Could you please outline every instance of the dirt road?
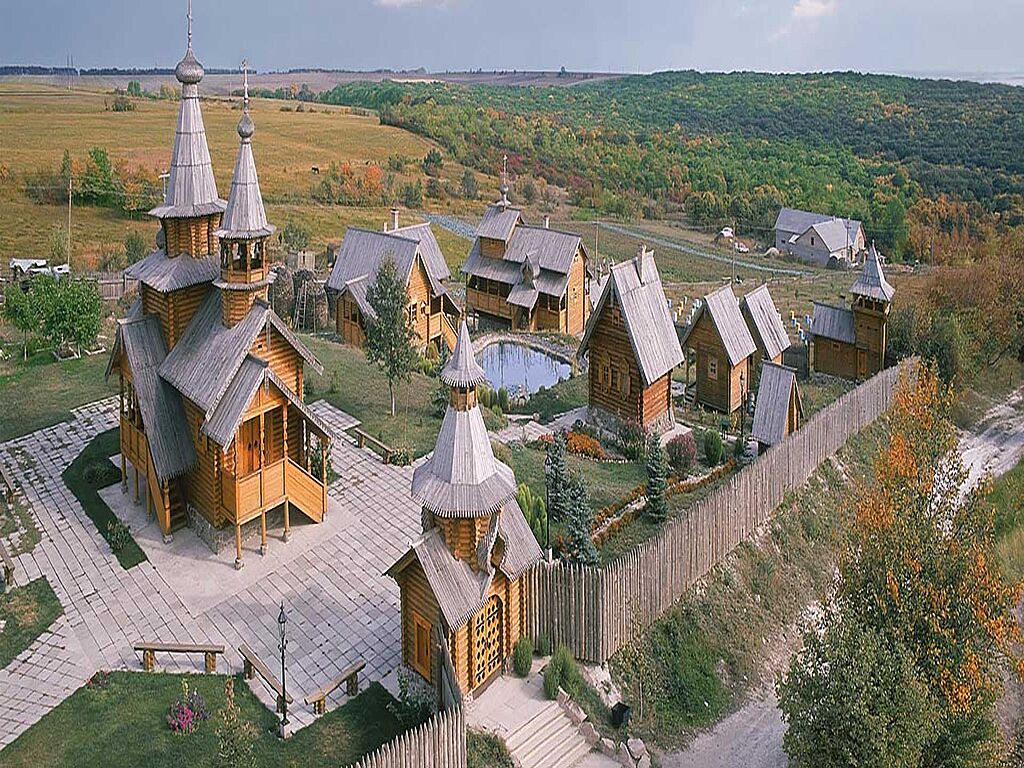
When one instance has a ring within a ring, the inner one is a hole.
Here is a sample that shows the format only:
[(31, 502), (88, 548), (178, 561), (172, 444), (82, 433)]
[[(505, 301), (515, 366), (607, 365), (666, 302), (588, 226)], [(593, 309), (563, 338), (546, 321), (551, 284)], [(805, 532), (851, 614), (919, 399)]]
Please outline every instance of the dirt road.
[[(686, 750), (664, 756), (661, 764), (666, 768), (727, 768), (735, 765), (750, 768), (785, 768), (788, 762), (781, 745), (785, 729), (773, 688), (766, 688), (753, 694), (745, 705), (711, 729), (699, 735)], [(962, 455), (969, 474), (968, 484), (974, 485), (987, 471), (997, 476), (1011, 469), (1024, 453), (1024, 386), (987, 412), (973, 431), (964, 435), (961, 440)]]

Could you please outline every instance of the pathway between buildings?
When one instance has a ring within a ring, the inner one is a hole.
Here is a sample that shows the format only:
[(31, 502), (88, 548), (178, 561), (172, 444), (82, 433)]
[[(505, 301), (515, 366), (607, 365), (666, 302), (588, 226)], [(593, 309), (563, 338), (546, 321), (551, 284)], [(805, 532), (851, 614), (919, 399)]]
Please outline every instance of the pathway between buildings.
[[(666, 768), (724, 768), (741, 765), (750, 768), (784, 768), (788, 762), (782, 747), (785, 730), (774, 689), (768, 687), (755, 693), (745, 705), (709, 730), (699, 735), (686, 750), (665, 756), (661, 763)], [(968, 483), (974, 485), (987, 471), (998, 477), (1013, 467), (1024, 454), (1024, 386), (1015, 391), (1002, 403), (996, 405), (988, 411), (973, 431), (962, 436), (961, 447), (964, 462), (969, 471)]]

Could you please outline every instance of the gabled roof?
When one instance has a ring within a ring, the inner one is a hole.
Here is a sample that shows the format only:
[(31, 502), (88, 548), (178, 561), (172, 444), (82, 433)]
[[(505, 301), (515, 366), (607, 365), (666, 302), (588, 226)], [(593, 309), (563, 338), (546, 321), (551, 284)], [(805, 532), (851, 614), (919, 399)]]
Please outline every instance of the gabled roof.
[(666, 299), (652, 252), (645, 252), (644, 256), (614, 265), (600, 298), (590, 318), (578, 351), (578, 357), (589, 349), (593, 333), (603, 309), (613, 293), (618, 301), (631, 345), (645, 385), (648, 386), (683, 361), (683, 355), (678, 336), (668, 310)]
[[(810, 227), (825, 221), (833, 220), (835, 217), (829, 215), (810, 212), (784, 207), (780, 211), (775, 224), (775, 229), (781, 231), (802, 234)], [(847, 222), (852, 241), (861, 229), (861, 221), (849, 219), (837, 219)]]
[(220, 291), (212, 291), (194, 316), (184, 334), (160, 366), (160, 375), (186, 397), (208, 413), (215, 407), (241, 367), (258, 335), (270, 327), (277, 331), (298, 354), (317, 371), (323, 371), (320, 363), (264, 301), (257, 300), (244, 318), (228, 329), (222, 324)]
[(521, 217), (521, 209), (509, 206), (504, 206), (499, 203), (489, 204), (476, 230), (476, 236), (508, 242), (509, 238)]
[(814, 302), (811, 329), (812, 335), (850, 344), (854, 344), (856, 340), (855, 329), (855, 320), (853, 312), (849, 308)]
[(204, 216), (225, 211), (226, 202), (218, 197), (199, 99), (198, 83), (202, 78), (202, 69), (195, 60), (190, 47), (185, 58), (178, 66), (179, 75), (188, 75), (182, 82), (181, 99), (167, 187), (163, 204), (151, 210), (150, 214), (160, 219)]
[(339, 290), (339, 297), (348, 294), (352, 296), (364, 317), (368, 319), (376, 319), (376, 312), (367, 299), (368, 283), (368, 279), (365, 275), (349, 281)]
[(883, 272), (879, 255), (873, 244), (872, 244), (865, 258), (862, 273), (851, 288), (850, 293), (891, 303), (895, 290), (887, 281)]
[(119, 321), (114, 345), (106, 372), (108, 378), (122, 353), (127, 360), (155, 470), (160, 480), (168, 480), (180, 476), (195, 466), (197, 460), (179, 394), (158, 376), (158, 370), (167, 355), (159, 320), (153, 316)]
[(233, 174), (231, 187), (224, 216), (220, 227), (215, 233), (218, 238), (233, 240), (245, 240), (270, 236), (276, 228), (268, 223), (259, 184), (256, 166), (252, 151), (251, 136), (252, 124), (247, 107), (239, 124), (239, 131), (241, 138)]
[(521, 224), (513, 232), (505, 253), (504, 259), (522, 265), (527, 259), (539, 265), (542, 270), (563, 274), (568, 274), (575, 256), (581, 244), (581, 239), (579, 235), (546, 228)]
[(797, 406), (798, 412), (802, 414), (802, 405), (797, 384), (795, 369), (779, 365), (767, 361), (763, 363), (759, 380), (755, 410), (751, 435), (760, 443), (768, 445), (776, 445), (785, 438), (791, 397), (796, 390)]
[(434, 451), (428, 459), (414, 470), (411, 495), (426, 508), (443, 517), (482, 517), (491, 514), (516, 494), (516, 485), (513, 471), (494, 457), (489, 437), (478, 406), (465, 410), (457, 410), (450, 405), (445, 414)]
[(349, 227), (336, 257), (335, 263), (327, 283), (327, 288), (340, 291), (352, 280), (366, 277), (368, 287), (375, 281), (377, 272), (385, 257), (389, 256), (394, 263), (398, 279), (408, 285), (418, 255), (430, 280), (432, 294), (436, 297), (446, 292), (442, 282), (451, 276), (436, 240), (428, 224), (385, 232)]
[(422, 568), (447, 625), (451, 629), (458, 629), (485, 604), (493, 574), (490, 561), (496, 543), (500, 540), (504, 549), (497, 568), (510, 579), (518, 578), (532, 565), (541, 559), (542, 553), (516, 501), (512, 499), (507, 502), (496, 515), (497, 521), (481, 543), (482, 549), (477, 558), (486, 566), (475, 572), (467, 562), (453, 556), (438, 528), (432, 528), (411, 545), (407, 553), (388, 569), (387, 574), (395, 578), (415, 560)]
[(700, 308), (685, 331), (682, 340), (683, 345), (704, 313), (707, 312), (720, 337), (732, 367), (737, 365), (756, 351), (756, 347), (731, 287), (728, 283), (704, 297)]
[(478, 385), (486, 381), (486, 373), (475, 359), (474, 349), (465, 318), (460, 324), (454, 351), (452, 355), (441, 372), (440, 377), (443, 382), (449, 386), (466, 387)]
[[(829, 219), (812, 225), (809, 229), (814, 230), (830, 253), (836, 252), (848, 247), (854, 247), (856, 231), (850, 229), (845, 219)], [(807, 233), (803, 232), (801, 236)]]
[(228, 388), (204, 423), (201, 431), (213, 440), (226, 451), (233, 441), (242, 420), (260, 386), (273, 386), (285, 396), (289, 403), (300, 409), (307, 420), (323, 437), (329, 437), (329, 430), (320, 418), (308, 410), (292, 391), (273, 371), (265, 361), (250, 355), (246, 357)]
[(170, 257), (161, 250), (151, 252), (146, 258), (128, 267), (125, 271), (125, 275), (138, 280), (158, 292), (165, 293), (216, 280), (220, 275), (220, 267), (219, 256), (213, 255), (198, 259), (186, 254)]
[(748, 311), (752, 326), (751, 333), (759, 338), (767, 358), (772, 359), (776, 358), (792, 345), (769, 291), (767, 284), (763, 284), (743, 297), (743, 305)]

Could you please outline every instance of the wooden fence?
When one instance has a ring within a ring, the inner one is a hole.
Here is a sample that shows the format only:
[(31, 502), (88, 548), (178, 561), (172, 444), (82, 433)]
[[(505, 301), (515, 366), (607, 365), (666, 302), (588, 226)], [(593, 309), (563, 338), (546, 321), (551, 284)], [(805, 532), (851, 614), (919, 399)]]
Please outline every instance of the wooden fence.
[(352, 768), (465, 768), (467, 764), (466, 725), (463, 709), (459, 707), (440, 712), (421, 725), (402, 734), (358, 762)]
[(787, 492), (803, 485), (820, 464), (887, 409), (902, 370), (910, 370), (911, 362), (881, 372), (819, 412), (791, 436), (759, 457), (670, 523), (656, 538), (643, 543), (604, 567), (588, 567), (563, 563), (539, 564), (529, 573), (530, 627), (534, 637), (545, 634), (553, 644), (566, 644), (578, 659), (601, 664), (669, 609), (696, 582), (707, 574), (743, 541), (752, 536), (782, 502)]
[(118, 301), (127, 293), (138, 288), (138, 280), (125, 276), (123, 272), (105, 273), (100, 272), (87, 275), (87, 279), (94, 281), (101, 298), (105, 301)]

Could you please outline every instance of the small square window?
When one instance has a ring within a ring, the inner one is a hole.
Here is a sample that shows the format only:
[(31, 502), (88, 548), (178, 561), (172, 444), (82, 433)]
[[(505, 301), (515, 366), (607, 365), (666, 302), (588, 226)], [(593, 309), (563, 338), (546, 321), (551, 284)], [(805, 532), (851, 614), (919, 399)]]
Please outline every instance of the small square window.
[(711, 380), (718, 380), (718, 359), (714, 357), (710, 357), (708, 360), (708, 378)]

